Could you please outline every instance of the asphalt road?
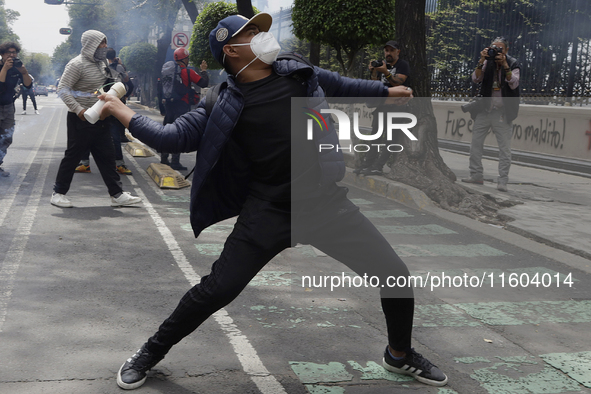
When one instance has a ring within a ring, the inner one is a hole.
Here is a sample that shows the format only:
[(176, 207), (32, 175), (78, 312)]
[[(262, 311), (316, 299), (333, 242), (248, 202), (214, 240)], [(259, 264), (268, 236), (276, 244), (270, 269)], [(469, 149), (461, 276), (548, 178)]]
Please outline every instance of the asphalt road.
[[(283, 251), (251, 283), (236, 300), (175, 347), (153, 371), (147, 383), (136, 392), (173, 394), (204, 393), (302, 394), (429, 393), (447, 394), (591, 393), (591, 275), (564, 264), (489, 237), (458, 224), (351, 187), (350, 196), (384, 234), (423, 285), (416, 288), (416, 308), (413, 346), (448, 374), (451, 383), (443, 388), (431, 387), (385, 371), (379, 366), (387, 339), (376, 287), (329, 287), (351, 272), (344, 266), (307, 245)], [(140, 347), (172, 310), (189, 287), (208, 273), (233, 225), (232, 219), (211, 227), (198, 239), (193, 238), (188, 219), (189, 189), (160, 190), (144, 170), (159, 157), (133, 158), (125, 153), (132, 176), (122, 176), (123, 188), (144, 199), (137, 207), (111, 208), (108, 193), (93, 162), (91, 174), (75, 174), (69, 195), (75, 206), (71, 209), (56, 208), (49, 203), (56, 172), (66, 146), (65, 107), (55, 95), (37, 98), (41, 115), (17, 115), (17, 132), (3, 166), (12, 176), (0, 180), (0, 393), (19, 394), (120, 393), (114, 378), (120, 365)], [(328, 288), (301, 282), (304, 276), (329, 278)], [(193, 154), (184, 154), (181, 161), (190, 168), (194, 163)]]

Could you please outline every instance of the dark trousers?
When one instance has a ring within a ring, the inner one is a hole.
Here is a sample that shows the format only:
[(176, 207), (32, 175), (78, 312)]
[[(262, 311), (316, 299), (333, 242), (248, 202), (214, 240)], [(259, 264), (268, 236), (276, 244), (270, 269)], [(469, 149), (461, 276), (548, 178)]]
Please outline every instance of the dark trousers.
[(119, 175), (116, 170), (114, 147), (108, 121), (99, 121), (93, 125), (86, 121), (82, 121), (76, 114), (68, 111), (67, 120), (67, 148), (63, 159), (60, 164), (54, 187), (56, 193), (66, 194), (70, 187), (75, 170), (86, 151), (90, 149), (104, 182), (108, 189), (109, 195), (113, 196), (122, 192), (122, 186)]
[[(191, 109), (190, 105), (181, 100), (177, 100), (174, 102), (167, 102), (165, 105), (165, 115), (163, 121), (163, 125), (170, 124), (174, 122), (177, 118), (190, 111)], [(179, 164), (180, 160), (180, 153), (171, 153), (171, 162)], [(161, 163), (168, 163), (169, 152), (161, 152)]]
[[(291, 208), (289, 203), (280, 204), (249, 197), (244, 206), (218, 260), (213, 265), (210, 273), (184, 295), (174, 312), (162, 323), (155, 335), (148, 340), (148, 350), (159, 355), (167, 354), (170, 348), (192, 332), (211, 315), (235, 299), (257, 273), (275, 256), (283, 250), (298, 243), (310, 244), (343, 263), (359, 275), (378, 276), (381, 283), (386, 283), (386, 276), (408, 276), (410, 271), (375, 227), (346, 197), (346, 189), (341, 188), (329, 198), (329, 204), (324, 204), (322, 210), (299, 210), (294, 203), (294, 214), (291, 218)], [(414, 308), (414, 298), (411, 286), (403, 288), (381, 288), (381, 301), (386, 320), (389, 344), (393, 349), (405, 351), (410, 348)]]
[(26, 110), (27, 97), (29, 96), (30, 97), (33, 104), (35, 110), (37, 110), (37, 105), (35, 95), (33, 91), (31, 90), (27, 91), (23, 91), (22, 96), (23, 106), (23, 110)]

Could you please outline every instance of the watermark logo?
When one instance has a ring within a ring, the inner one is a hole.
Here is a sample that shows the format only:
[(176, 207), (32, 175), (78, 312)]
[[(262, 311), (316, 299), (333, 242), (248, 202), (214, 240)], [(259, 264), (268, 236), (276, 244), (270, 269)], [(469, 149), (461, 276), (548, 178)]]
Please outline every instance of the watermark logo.
[[(380, 112), (373, 115), (378, 117), (378, 127), (373, 134), (364, 134), (359, 131), (359, 113), (355, 112), (353, 115), (353, 134), (361, 141), (374, 141), (382, 137), (385, 131), (387, 141), (393, 141), (393, 134), (395, 130), (400, 130), (412, 141), (419, 140), (408, 130), (417, 125), (417, 120), (416, 116), (410, 113), (402, 112), (388, 112), (384, 113)], [(313, 140), (313, 133), (314, 121), (317, 123), (321, 131), (328, 130), (328, 125), (322, 114), (331, 114), (335, 115), (338, 121), (338, 132), (339, 140), (346, 141), (351, 140), (351, 122), (348, 115), (343, 111), (335, 109), (322, 109), (318, 112), (310, 108), (305, 107), (307, 116), (308, 114), (313, 119), (308, 119), (307, 124), (307, 140)], [(331, 144), (319, 144), (319, 150), (343, 150), (359, 152), (367, 152), (375, 146), (379, 152), (382, 147), (394, 153), (403, 151), (403, 146), (399, 144), (367, 144), (363, 143), (346, 146), (335, 146)], [(409, 119), (408, 123), (398, 123), (401, 119)]]

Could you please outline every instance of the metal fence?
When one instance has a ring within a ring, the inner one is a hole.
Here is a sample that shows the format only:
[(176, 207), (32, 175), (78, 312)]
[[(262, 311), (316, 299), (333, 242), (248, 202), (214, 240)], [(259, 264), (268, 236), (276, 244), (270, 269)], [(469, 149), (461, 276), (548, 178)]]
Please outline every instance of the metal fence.
[(475, 88), (470, 79), (481, 50), (489, 45), (495, 37), (504, 36), (509, 42), (509, 55), (515, 57), (521, 64), (520, 88), (523, 102), (539, 104), (563, 104), (570, 101), (575, 105), (589, 104), (591, 93), (591, 6), (589, 0), (564, 0), (560, 1), (538, 0), (492, 0), (475, 2), (460, 0), (427, 0), (427, 13), (426, 17), (429, 67), (431, 75), (431, 92), (434, 97), (458, 99), (474, 96)]

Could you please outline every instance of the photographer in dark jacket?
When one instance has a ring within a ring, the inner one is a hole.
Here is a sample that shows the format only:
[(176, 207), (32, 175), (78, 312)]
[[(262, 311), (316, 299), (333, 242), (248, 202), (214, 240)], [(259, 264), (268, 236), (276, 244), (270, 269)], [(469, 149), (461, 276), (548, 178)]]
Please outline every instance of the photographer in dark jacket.
[[(386, 87), (405, 86), (409, 86), (410, 67), (408, 62), (400, 58), (400, 47), (397, 42), (391, 40), (386, 43), (384, 47), (384, 55), (385, 61), (372, 61), (369, 66), (372, 80), (380, 80)], [(387, 149), (382, 147), (380, 150), (376, 149), (369, 150), (364, 156), (359, 166), (353, 172), (365, 175), (382, 175), (382, 169), (387, 162), (391, 153)], [(379, 113), (402, 111), (402, 107), (389, 104), (377, 106), (373, 112), (372, 129), (374, 133), (378, 129)], [(375, 143), (385, 146), (387, 143), (385, 132)]]
[(499, 174), (497, 189), (501, 191), (507, 192), (508, 175), (511, 163), (511, 155), (512, 121), (517, 117), (519, 109), (519, 89), (520, 67), (517, 60), (507, 55), (508, 49), (508, 41), (501, 36), (492, 41), (491, 46), (483, 49), (476, 69), (472, 75), (472, 79), (474, 83), (482, 82), (480, 92), (481, 100), (469, 110), (475, 122), (472, 134), (469, 163), (470, 177), (462, 179), (462, 182), (470, 183), (483, 184), (483, 174), (482, 157), (485, 138), (491, 128), (496, 137), (499, 150), (499, 163), (498, 168)]
[[(4, 42), (0, 47), (0, 53), (1, 59), (0, 68), (0, 165), (2, 164), (7, 152), (8, 147), (12, 144), (15, 127), (15, 109), (14, 102), (16, 98), (15, 89), (21, 81), (26, 88), (32, 88), (32, 80), (26, 69), (22, 63), (17, 57), (21, 49), (19, 44), (12, 42)], [(9, 173), (5, 171), (0, 167), (0, 176), (7, 177)]]

